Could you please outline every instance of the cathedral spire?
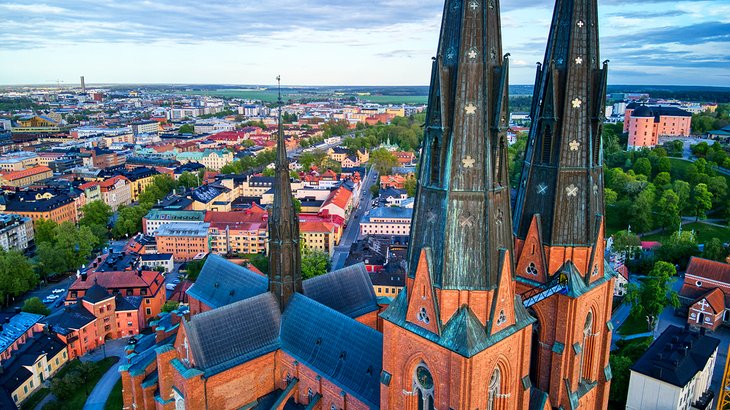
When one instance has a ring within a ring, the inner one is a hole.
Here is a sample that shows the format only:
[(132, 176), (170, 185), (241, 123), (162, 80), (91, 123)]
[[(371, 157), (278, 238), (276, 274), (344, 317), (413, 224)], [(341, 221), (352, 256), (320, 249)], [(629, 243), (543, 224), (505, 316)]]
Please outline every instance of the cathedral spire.
[(604, 214), (601, 142), (600, 134), (605, 102), (607, 62), (599, 63), (597, 0), (557, 0), (543, 64), (538, 66), (531, 116), (532, 121), (526, 155), (515, 208), (515, 230), (519, 240), (526, 237), (534, 214), (539, 214), (544, 245), (591, 246), (595, 240), (597, 232), (596, 216)]
[(507, 163), (506, 127), (508, 71), (507, 57), (502, 55), (499, 3), (495, 0), (448, 0), (445, 6), (437, 57), (434, 59), (420, 178), (413, 224), (409, 275), (414, 276), (422, 248), (432, 248), (434, 285), (443, 289), (478, 290), (493, 289), (497, 284), (501, 255), (507, 254), (511, 262), (512, 236)]
[(274, 202), (268, 223), (269, 233), (269, 289), (276, 297), (282, 310), (283, 310), (294, 293), (302, 291), (301, 268), (301, 259), (299, 243), (299, 230), (298, 217), (293, 204), (287, 154), (282, 122), (283, 102), (281, 96), (280, 76), (276, 76), (279, 85), (277, 151), (275, 163)]

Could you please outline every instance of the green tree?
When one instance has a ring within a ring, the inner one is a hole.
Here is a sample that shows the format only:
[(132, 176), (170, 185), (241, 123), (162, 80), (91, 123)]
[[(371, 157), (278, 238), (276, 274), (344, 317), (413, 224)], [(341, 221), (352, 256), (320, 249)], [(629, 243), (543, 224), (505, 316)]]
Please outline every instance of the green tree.
[(345, 135), (349, 130), (350, 124), (347, 120), (341, 119), (343, 120), (331, 120), (322, 125), (323, 134), (325, 138), (333, 136), (340, 136)]
[(201, 180), (199, 176), (195, 173), (188, 172), (186, 171), (181, 174), (177, 181), (177, 185), (181, 187), (190, 188), (194, 188), (200, 186), (200, 182)]
[(142, 220), (149, 210), (149, 207), (143, 206), (138, 206), (134, 207), (121, 207), (118, 211), (118, 217), (112, 231), (113, 236), (117, 238), (121, 238), (134, 235), (142, 231)]
[(194, 134), (194, 125), (190, 124), (184, 124), (179, 128), (178, 133), (181, 134)]
[(630, 369), (634, 362), (628, 357), (622, 355), (614, 354), (613, 351), (609, 358), (610, 365), (613, 376), (611, 388), (609, 394), (609, 398), (610, 402), (614, 403), (618, 408), (625, 405), (627, 398), (629, 382), (630, 382)]
[(657, 163), (657, 172), (665, 172), (670, 173), (672, 168), (671, 164), (671, 160), (667, 157), (660, 157)]
[(373, 197), (375, 197), (379, 195), (379, 192), (380, 188), (378, 184), (372, 184), (369, 189)]
[(330, 261), (328, 256), (326, 253), (308, 248), (303, 244), (304, 248), (302, 251), (301, 267), (302, 273), (302, 279), (307, 279), (325, 274), (330, 269)]
[(415, 197), (417, 184), (417, 181), (415, 177), (408, 177), (405, 182), (404, 187), (409, 197)]
[(627, 259), (632, 258), (636, 253), (641, 246), (641, 241), (639, 237), (635, 233), (624, 230), (617, 232), (613, 235), (613, 248), (616, 252), (623, 253)]
[(36, 245), (47, 242), (52, 242), (54, 238), (55, 234), (55, 230), (58, 225), (55, 221), (51, 220), (41, 219), (37, 219), (34, 224), (34, 238)]
[[(677, 293), (671, 289), (671, 280), (676, 274), (676, 270), (673, 264), (663, 261), (657, 261), (653, 268), (639, 286), (632, 283), (628, 285), (627, 299), (631, 305), (631, 315), (638, 319), (648, 319), (648, 323), (655, 324), (658, 316), (666, 306), (679, 307), (679, 301)], [(648, 330), (653, 330), (651, 326)]]
[(692, 215), (696, 217), (696, 221), (700, 218), (705, 218), (706, 212), (712, 208), (712, 201), (713, 195), (708, 189), (707, 185), (703, 183), (695, 185), (692, 191)]
[(673, 190), (669, 189), (664, 191), (660, 199), (657, 204), (657, 213), (656, 217), (657, 227), (661, 228), (664, 232), (668, 227), (671, 231), (678, 228), (681, 221), (679, 209), (679, 198)]
[(613, 190), (609, 188), (604, 188), (604, 201), (606, 206), (610, 206), (614, 204), (615, 204), (618, 199), (618, 194)]
[(660, 172), (655, 177), (653, 182), (655, 186), (661, 189), (665, 189), (665, 187), (671, 184), (671, 176), (669, 172)]
[(714, 207), (726, 205), (728, 200), (727, 196), (728, 190), (727, 179), (722, 176), (716, 176), (710, 178), (707, 186), (709, 191), (712, 195), (712, 202)]
[(673, 191), (676, 193), (679, 198), (680, 209), (680, 213), (686, 212), (689, 208), (689, 201), (691, 193), (690, 183), (682, 180), (675, 180), (672, 186)]
[(171, 312), (175, 310), (180, 306), (179, 302), (169, 300), (164, 303), (164, 304), (161, 311), (165, 313)]
[(380, 175), (386, 175), (391, 173), (393, 167), (396, 167), (398, 164), (398, 160), (396, 156), (391, 152), (385, 149), (381, 148), (379, 149), (373, 150), (370, 154), (369, 162), (376, 170)]
[(717, 261), (724, 262), (728, 254), (728, 252), (719, 238), (712, 238), (705, 244), (702, 256), (704, 258)]
[(652, 174), (652, 167), (649, 159), (645, 158), (639, 158), (634, 164), (633, 169), (637, 174), (641, 174), (650, 177)]
[(194, 260), (187, 262), (186, 267), (186, 276), (189, 281), (195, 282), (199, 276), (200, 272), (201, 272), (204, 265), (206, 259), (197, 259), (199, 260)]
[(97, 239), (94, 245), (94, 248), (100, 246), (108, 240), (109, 232), (108, 226), (112, 213), (111, 207), (102, 201), (96, 200), (84, 205), (81, 209), (84, 216), (79, 220), (79, 226), (84, 226), (88, 227)]
[(655, 199), (656, 195), (654, 186), (650, 184), (642, 191), (641, 191), (632, 204), (630, 210), (631, 214), (630, 221), (631, 225), (635, 228), (637, 232), (645, 232), (650, 231), (653, 227), (653, 212)]
[(679, 266), (681, 270), (686, 267), (690, 257), (700, 255), (695, 236), (692, 232), (683, 231), (681, 232), (674, 232), (668, 239), (663, 242), (661, 247), (656, 252), (657, 259), (669, 262)]
[(14, 298), (26, 292), (36, 286), (38, 282), (38, 278), (29, 260), (23, 255), (16, 251), (4, 251), (0, 250), (0, 299), (6, 306), (9, 302), (11, 297)]
[(38, 297), (33, 297), (25, 300), (21, 309), (24, 312), (38, 314), (46, 316), (46, 315), (50, 314), (50, 309), (46, 307)]

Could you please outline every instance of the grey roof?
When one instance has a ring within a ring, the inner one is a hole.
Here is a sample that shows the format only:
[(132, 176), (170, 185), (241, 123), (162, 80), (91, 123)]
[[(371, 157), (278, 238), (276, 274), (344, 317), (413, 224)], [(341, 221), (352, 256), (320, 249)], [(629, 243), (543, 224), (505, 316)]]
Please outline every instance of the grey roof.
[(2, 331), (0, 331), (0, 351), (4, 351), (23, 335), (39, 321), (43, 318), (43, 315), (25, 312), (21, 312), (11, 317), (7, 318), (8, 323), (3, 323)]
[(220, 307), (264, 293), (268, 290), (268, 279), (249, 270), (233, 263), (216, 254), (210, 254), (207, 259), (194, 285), (186, 291), (189, 296), (201, 301), (212, 308)]
[(279, 348), (279, 332), (281, 317), (279, 306), (272, 293), (266, 293), (216, 309), (193, 316), (191, 320), (184, 324), (196, 366), (208, 374), (214, 374), (226, 369)]
[(631, 370), (679, 387), (684, 387), (698, 372), (702, 371), (710, 358), (717, 350), (720, 340), (697, 332), (670, 325), (649, 347), (642, 357), (632, 366)]
[(51, 326), (52, 330), (60, 334), (65, 335), (73, 331), (80, 329), (92, 321), (96, 320), (96, 317), (83, 306), (80, 301), (72, 305), (68, 306), (48, 316), (44, 320), (44, 322)]
[(303, 293), (308, 297), (345, 315), (354, 318), (373, 311), (378, 310), (377, 299), (368, 273), (363, 262), (303, 281)]
[(281, 348), (316, 372), (339, 386), (372, 408), (378, 408), (380, 403), (380, 392), (379, 379), (382, 368), (382, 356), (383, 336), (379, 332), (300, 294), (294, 294), (282, 316), (281, 325)]
[(114, 296), (108, 293), (107, 289), (97, 283), (95, 278), (95, 283), (88, 289), (86, 291), (83, 297), (83, 299), (92, 303), (96, 303), (113, 297)]

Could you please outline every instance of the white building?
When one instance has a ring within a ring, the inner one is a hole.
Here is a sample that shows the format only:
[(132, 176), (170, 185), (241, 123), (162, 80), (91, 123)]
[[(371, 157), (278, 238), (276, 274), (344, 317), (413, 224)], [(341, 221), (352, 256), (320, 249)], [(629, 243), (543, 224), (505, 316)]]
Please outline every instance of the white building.
[(679, 410), (712, 409), (714, 396), (710, 386), (720, 340), (705, 335), (703, 331), (699, 332), (670, 325), (651, 345), (644, 355), (632, 366), (626, 408), (628, 410), (665, 410), (674, 409)]
[(168, 253), (161, 254), (145, 254), (141, 255), (140, 262), (142, 266), (146, 266), (152, 269), (155, 269), (159, 267), (163, 268), (165, 273), (171, 272), (174, 268), (174, 259), (172, 254)]
[(29, 242), (33, 241), (34, 237), (34, 231), (32, 219), (13, 214), (0, 214), (0, 248), (6, 251), (13, 250), (17, 250), (21, 252), (25, 251), (28, 247)]
[(413, 211), (413, 208), (385, 207), (371, 209), (370, 214), (364, 217), (360, 225), (360, 231), (361, 235), (401, 235), (406, 236), (410, 234), (410, 229)]

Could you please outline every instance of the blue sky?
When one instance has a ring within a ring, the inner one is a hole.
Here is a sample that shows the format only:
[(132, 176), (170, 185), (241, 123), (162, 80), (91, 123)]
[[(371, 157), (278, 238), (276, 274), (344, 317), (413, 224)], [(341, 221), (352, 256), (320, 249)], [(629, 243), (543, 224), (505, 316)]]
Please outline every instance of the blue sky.
[[(218, 0), (210, 2), (187, 0), (0, 0), (0, 84), (77, 83), (80, 75), (85, 75), (88, 83), (177, 83), (270, 84), (279, 72), (285, 84), (310, 85), (428, 85), (431, 55), (435, 54), (443, 0)], [(726, 0), (689, 0), (655, 1), (599, 0), (602, 58), (611, 60), (608, 79), (611, 84), (730, 85), (730, 2)], [(553, 6), (550, 0), (501, 0), (504, 51), (511, 53), (511, 84), (533, 83), (535, 62), (542, 60)]]

